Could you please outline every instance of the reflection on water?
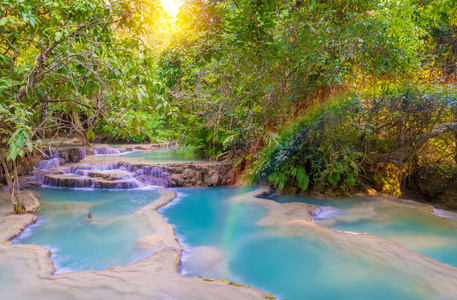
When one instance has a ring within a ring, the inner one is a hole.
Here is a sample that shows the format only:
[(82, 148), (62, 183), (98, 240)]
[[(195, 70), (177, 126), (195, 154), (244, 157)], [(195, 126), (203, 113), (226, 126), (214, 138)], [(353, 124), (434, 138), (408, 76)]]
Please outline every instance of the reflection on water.
[(125, 157), (130, 158), (143, 159), (149, 161), (204, 161), (201, 159), (194, 153), (189, 151), (183, 150), (165, 150), (163, 151), (144, 151), (130, 152), (123, 155)]
[[(269, 198), (282, 203), (291, 202), (304, 202), (338, 210), (338, 214), (325, 216), (320, 215), (315, 221), (322, 225), (338, 230), (372, 234), (394, 241), (406, 247), (445, 263), (457, 266), (457, 222), (434, 215), (428, 206), (412, 203), (403, 203), (385, 200), (378, 198), (356, 196), (351, 198), (323, 199), (317, 199), (306, 196), (280, 196), (274, 195)], [(448, 214), (452, 217), (452, 212), (439, 211), (443, 214)]]
[[(164, 207), (160, 211), (170, 223), (174, 225), (180, 239), (184, 243), (185, 251), (183, 259), (183, 274), (190, 276), (200, 275), (209, 278), (220, 278), (255, 286), (284, 299), (425, 299), (407, 278), (388, 268), (371, 264), (363, 258), (342, 251), (314, 239), (294, 235), (282, 228), (257, 226), (256, 222), (264, 216), (267, 211), (263, 206), (246, 205), (243, 201), (230, 201), (230, 199), (250, 190), (245, 188), (218, 187), (205, 189), (176, 189), (181, 198), (171, 206)], [(343, 209), (344, 204), (338, 208)], [(344, 205), (350, 206), (349, 202)]]
[[(50, 248), (53, 254), (51, 258), (56, 268), (56, 273), (65, 273), (70, 271), (91, 269), (100, 270), (112, 267), (116, 265), (125, 265), (145, 256), (145, 250), (137, 249), (136, 244), (139, 239), (150, 234), (152, 230), (146, 222), (133, 216), (133, 212), (158, 198), (159, 194), (157, 190), (130, 190), (126, 191), (116, 190), (95, 190), (53, 189), (40, 188), (36, 190), (41, 203), (42, 210), (37, 214), (39, 218), (38, 223), (29, 227), (19, 238), (15, 239), (12, 243), (37, 244)], [(94, 218), (89, 222), (85, 221), (90, 210)]]

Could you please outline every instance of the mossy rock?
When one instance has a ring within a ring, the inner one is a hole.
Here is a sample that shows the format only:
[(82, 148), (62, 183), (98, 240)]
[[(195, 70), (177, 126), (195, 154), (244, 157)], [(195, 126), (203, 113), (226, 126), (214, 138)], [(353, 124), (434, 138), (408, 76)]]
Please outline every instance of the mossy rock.
[(438, 204), (451, 209), (457, 209), (457, 167), (451, 166), (439, 166), (427, 166), (420, 169), (407, 178), (408, 183), (405, 188), (410, 190), (414, 190), (414, 192), (421, 196), (425, 201)]

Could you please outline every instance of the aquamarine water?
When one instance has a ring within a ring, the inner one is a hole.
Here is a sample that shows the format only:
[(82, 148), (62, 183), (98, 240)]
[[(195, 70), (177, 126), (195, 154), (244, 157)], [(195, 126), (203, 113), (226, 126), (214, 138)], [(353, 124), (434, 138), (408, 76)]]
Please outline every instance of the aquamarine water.
[(389, 201), (372, 199), (364, 197), (342, 198), (327, 200), (314, 198), (306, 196), (280, 196), (274, 195), (269, 198), (281, 203), (292, 202), (303, 202), (330, 208), (315, 220), (319, 223), (336, 230), (366, 233), (382, 237), (399, 243), (404, 246), (417, 252), (421, 253), (441, 262), (457, 266), (457, 222), (450, 220), (455, 214), (441, 210), (440, 213), (449, 217), (448, 219), (431, 214), (429, 210), (419, 209), (413, 204), (401, 204)]
[[(184, 248), (182, 273), (186, 275), (223, 279), (257, 287), (283, 299), (430, 299), (419, 293), (419, 287), (414, 285), (408, 277), (390, 269), (374, 265), (364, 258), (347, 253), (312, 238), (293, 235), (280, 228), (259, 226), (255, 223), (268, 212), (263, 206), (247, 205), (242, 201), (232, 201), (236, 197), (253, 190), (253, 188), (219, 187), (211, 188), (175, 189), (179, 194), (179, 198), (158, 211), (173, 225)], [(158, 190), (90, 190), (38, 188), (37, 192), (42, 205), (38, 223), (28, 228), (15, 243), (31, 243), (45, 246), (53, 251), (52, 259), (59, 273), (91, 269), (100, 270), (131, 263), (152, 254), (153, 251), (140, 250), (136, 245), (138, 240), (153, 233), (147, 222), (134, 215), (135, 211), (158, 198)], [(455, 222), (432, 215), (427, 211), (386, 201), (374, 201), (367, 198), (346, 198), (334, 200), (321, 200), (300, 196), (294, 197), (274, 196), (270, 198), (280, 202), (293, 202), (300, 201), (328, 207), (316, 221), (323, 225), (339, 230), (372, 233), (398, 242), (441, 261), (448, 262), (455, 258)], [(8, 280), (0, 267), (0, 282)], [(85, 222), (89, 210), (93, 215), (92, 222)]]
[(122, 155), (125, 157), (141, 159), (149, 161), (156, 161), (160, 162), (169, 161), (169, 162), (176, 161), (203, 161), (200, 157), (191, 151), (181, 150), (176, 150), (152, 151), (142, 151), (130, 152)]
[[(133, 213), (140, 208), (158, 198), (159, 194), (157, 189), (141, 190), (89, 190), (40, 188), (35, 190), (38, 194), (42, 208), (37, 215), (39, 220), (36, 224), (28, 227), (22, 235), (12, 243), (37, 244), (49, 248), (54, 253), (51, 257), (56, 268), (56, 273), (93, 269), (98, 270), (106, 269), (118, 265), (125, 265), (150, 255), (150, 251), (141, 250), (136, 247), (137, 240), (151, 234), (151, 229), (146, 220), (136, 217)], [(90, 210), (94, 218), (89, 222), (85, 221)]]
[(363, 259), (338, 250), (311, 239), (288, 234), (276, 228), (259, 226), (255, 223), (266, 214), (266, 209), (260, 206), (253, 206), (230, 200), (236, 196), (251, 190), (246, 188), (219, 187), (203, 189), (175, 189), (179, 194), (179, 199), (159, 210), (171, 224), (175, 226), (177, 233), (186, 250), (183, 256), (183, 274), (190, 276), (200, 275), (207, 278), (219, 278), (253, 286), (269, 292), (281, 299), (405, 299), (425, 299), (408, 280), (395, 272), (372, 265)]

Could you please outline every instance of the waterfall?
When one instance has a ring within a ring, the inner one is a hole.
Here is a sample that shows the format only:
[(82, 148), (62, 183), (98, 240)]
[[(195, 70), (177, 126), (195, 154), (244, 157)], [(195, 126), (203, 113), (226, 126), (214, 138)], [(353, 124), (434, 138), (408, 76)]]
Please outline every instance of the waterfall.
[(132, 165), (125, 163), (114, 163), (110, 164), (93, 166), (73, 166), (66, 169), (62, 169), (66, 174), (45, 175), (44, 184), (52, 186), (59, 187), (106, 189), (118, 189), (135, 188), (149, 186), (154, 186), (171, 187), (171, 178), (169, 173), (165, 168), (158, 166), (152, 166)]
[(102, 147), (97, 147), (94, 151), (94, 155), (101, 155), (116, 154), (120, 152), (109, 146), (100, 146)]
[(43, 171), (47, 170), (51, 170), (55, 168), (60, 167), (59, 151), (57, 149), (54, 153), (54, 154), (52, 159), (40, 161), (37, 167), (38, 170), (43, 170)]
[(78, 188), (106, 189), (122, 189), (137, 188), (141, 186), (139, 183), (134, 180), (123, 180), (109, 181), (99, 180), (98, 178), (84, 177), (57, 176), (56, 176), (51, 175), (49, 176), (45, 176), (44, 180), (44, 184), (55, 187)]
[(80, 148), (81, 160), (85, 158), (87, 154), (86, 153), (86, 149), (84, 148)]
[(157, 167), (145, 166), (135, 171), (135, 177), (139, 180), (147, 184), (151, 185), (167, 187), (170, 187), (171, 183), (171, 179), (169, 174), (167, 170), (161, 167)]
[[(152, 166), (150, 165), (132, 164), (121, 162), (94, 165), (82, 164), (59, 168), (56, 172), (48, 172), (60, 166), (59, 151), (54, 151), (52, 159), (41, 161), (36, 170), (39, 172), (34, 172), (35, 180), (40, 180), (46, 185), (57, 187), (82, 188), (105, 189), (124, 189), (154, 186), (171, 187), (171, 177), (167, 169), (159, 165)], [(115, 149), (108, 146), (97, 147), (94, 151), (94, 155), (111, 154), (120, 153)], [(86, 158), (87, 152), (85, 148), (74, 149), (81, 159)], [(64, 158), (66, 153), (62, 153)]]
[(311, 215), (313, 219), (316, 223), (319, 223), (319, 220), (330, 219), (335, 217), (340, 214), (340, 211), (332, 207), (321, 207), (318, 209), (314, 210), (311, 214)]

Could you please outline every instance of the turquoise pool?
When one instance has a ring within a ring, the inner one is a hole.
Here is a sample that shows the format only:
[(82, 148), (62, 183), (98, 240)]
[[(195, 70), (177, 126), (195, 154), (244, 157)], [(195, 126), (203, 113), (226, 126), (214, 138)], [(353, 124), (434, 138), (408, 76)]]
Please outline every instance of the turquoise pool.
[(403, 278), (395, 273), (382, 270), (363, 259), (329, 247), (322, 243), (307, 238), (286, 234), (280, 229), (259, 226), (255, 223), (268, 211), (261, 206), (253, 206), (231, 201), (234, 197), (251, 190), (244, 188), (217, 187), (206, 189), (176, 189), (180, 196), (176, 202), (159, 210), (175, 228), (186, 250), (183, 257), (183, 273), (189, 276), (199, 275), (209, 278), (222, 278), (242, 284), (252, 285), (269, 292), (282, 299), (427, 299), (418, 292), (416, 287), (405, 282)]
[[(13, 241), (13, 243), (36, 244), (50, 248), (53, 254), (51, 258), (56, 268), (56, 273), (64, 273), (74, 271), (93, 269), (100, 270), (112, 267), (116, 265), (125, 265), (145, 257), (153, 253), (137, 248), (137, 241), (141, 238), (151, 234), (152, 229), (145, 220), (135, 217), (134, 212), (140, 208), (158, 198), (159, 194), (157, 189), (135, 190), (92, 190), (40, 188), (36, 190), (42, 206), (41, 210), (37, 215), (39, 220), (36, 224), (29, 226), (21, 236)], [(89, 222), (85, 221), (90, 210), (94, 218)]]

